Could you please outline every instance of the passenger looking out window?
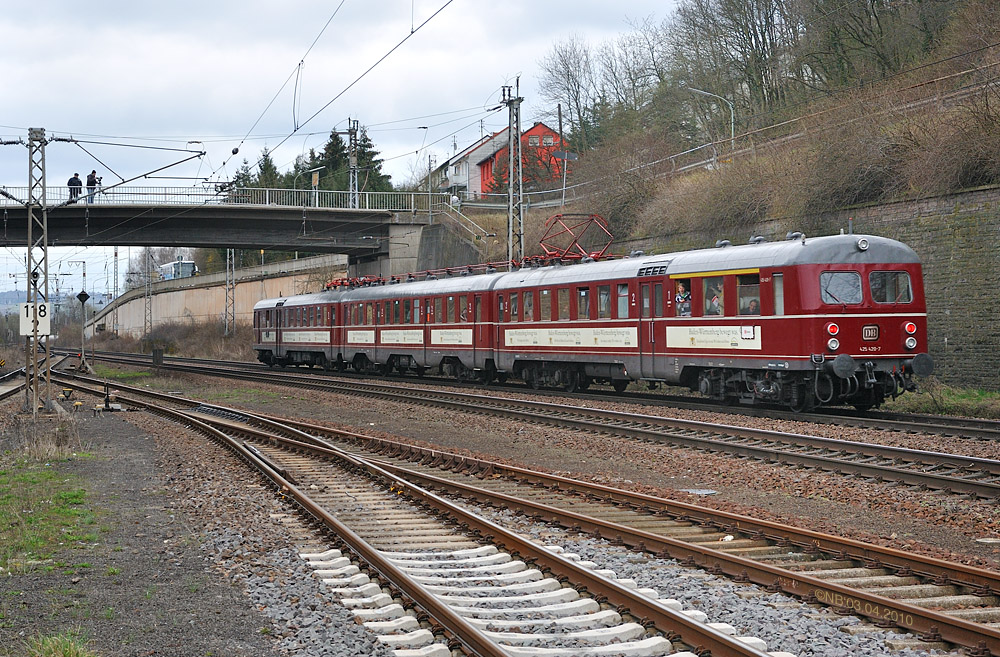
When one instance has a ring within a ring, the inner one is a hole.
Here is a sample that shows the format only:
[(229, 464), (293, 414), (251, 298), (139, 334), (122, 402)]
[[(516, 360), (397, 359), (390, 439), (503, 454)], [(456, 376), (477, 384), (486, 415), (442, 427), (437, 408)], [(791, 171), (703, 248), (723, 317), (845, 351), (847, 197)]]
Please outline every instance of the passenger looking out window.
[(676, 281), (676, 291), (675, 300), (676, 316), (691, 317), (691, 304), (690, 281), (686, 279)]
[(759, 291), (760, 287), (760, 279), (759, 274), (748, 274), (737, 276), (737, 293), (739, 308), (739, 314), (744, 315), (760, 315)]
[(725, 314), (725, 310), (723, 294), (723, 277), (707, 277), (703, 279), (703, 286), (706, 315), (721, 315)]

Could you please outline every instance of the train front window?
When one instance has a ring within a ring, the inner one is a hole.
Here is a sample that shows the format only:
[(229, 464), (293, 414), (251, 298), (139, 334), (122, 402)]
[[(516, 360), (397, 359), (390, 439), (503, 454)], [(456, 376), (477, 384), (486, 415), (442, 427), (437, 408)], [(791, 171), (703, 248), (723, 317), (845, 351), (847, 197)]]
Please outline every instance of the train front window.
[(877, 303), (910, 303), (913, 299), (909, 273), (900, 271), (877, 271), (869, 273), (869, 283), (873, 300)]
[(860, 273), (851, 271), (836, 271), (832, 272), (821, 272), (820, 277), (821, 298), (824, 303), (845, 305), (850, 304), (860, 304), (862, 300), (862, 286)]

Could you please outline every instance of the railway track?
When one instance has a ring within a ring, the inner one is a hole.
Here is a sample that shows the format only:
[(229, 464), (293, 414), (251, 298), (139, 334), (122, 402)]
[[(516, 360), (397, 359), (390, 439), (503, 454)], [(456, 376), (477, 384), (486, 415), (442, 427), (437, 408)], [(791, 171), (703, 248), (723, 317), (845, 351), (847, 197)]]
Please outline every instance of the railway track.
[[(1000, 441), (1000, 421), (984, 419), (883, 411), (858, 412), (854, 409), (824, 408), (814, 412), (800, 413), (763, 407), (732, 407), (699, 400), (698, 397), (630, 392), (622, 394), (593, 390), (569, 394), (562, 390), (532, 390), (532, 395), (584, 399), (596, 399), (614, 403), (625, 401), (657, 407), (664, 406), (695, 411), (749, 416), (801, 422), (878, 429), (908, 433), (931, 433)], [(230, 374), (235, 370), (246, 372), (275, 372), (258, 363), (239, 362), (176, 357), (165, 357), (163, 368), (189, 371), (189, 367), (205, 368), (203, 373), (217, 375), (220, 367)], [(97, 352), (102, 360), (147, 367), (152, 362), (150, 355)], [(432, 379), (436, 385), (456, 386), (462, 389), (482, 389), (480, 384), (457, 383), (451, 378)], [(304, 377), (315, 379), (343, 378), (349, 375), (311, 370)], [(294, 376), (292, 369), (279, 371), (279, 375)], [(520, 384), (510, 384), (511, 389), (524, 389)], [(362, 376), (361, 380), (370, 381), (372, 377)]]
[[(247, 440), (253, 436), (260, 457), (294, 484), (316, 486), (313, 477), (317, 467), (303, 455), (355, 460), (396, 482), (397, 490), (431, 490), (492, 506), (502, 506), (516, 512), (702, 568), (776, 591), (782, 591), (887, 625), (897, 626), (917, 633), (932, 646), (939, 640), (966, 647), (968, 656), (981, 657), (1000, 655), (1000, 573), (970, 567), (709, 509), (395, 442), (175, 398), (173, 402), (195, 408), (182, 413), (188, 423), (203, 424)], [(274, 452), (279, 444), (303, 454), (290, 459)], [(496, 536), (495, 526), (469, 524), (483, 535)], [(322, 483), (323, 487), (343, 488), (342, 484)], [(400, 545), (391, 543), (382, 547), (398, 550)], [(280, 457), (285, 466), (273, 466)]]
[[(731, 625), (710, 623), (697, 610), (685, 610), (679, 602), (562, 552), (558, 547), (539, 545), (425, 489), (404, 475), (387, 471), (378, 464), (330, 445), (313, 454), (302, 448), (308, 437), (290, 426), (274, 421), (264, 430), (229, 408), (211, 407), (213, 414), (165, 406), (161, 401), (146, 401), (137, 396), (118, 397), (119, 402), (144, 409), (208, 434), (262, 473), (281, 495), (292, 500), (336, 537), (328, 549), (301, 554), (330, 592), (387, 645), (411, 656), (450, 657), (456, 647), (471, 655), (528, 657), (541, 654), (557, 657), (615, 655), (697, 657), (795, 657), (789, 653), (769, 652), (758, 637), (737, 637)], [(101, 387), (80, 389), (100, 397), (105, 393)], [(187, 400), (173, 398), (172, 406), (190, 406)], [(284, 439), (276, 431), (294, 436)]]
[(600, 433), (759, 460), (771, 463), (810, 468), (847, 476), (857, 476), (879, 481), (894, 481), (917, 487), (987, 499), (1000, 499), (1000, 460), (981, 458), (767, 430), (537, 401), (516, 399), (485, 394), (352, 379), (347, 380), (268, 371), (221, 370), (211, 366), (174, 364), (170, 367), (186, 372), (234, 378), (264, 383), (287, 385), (442, 408), (478, 415), (491, 415), (507, 419)]

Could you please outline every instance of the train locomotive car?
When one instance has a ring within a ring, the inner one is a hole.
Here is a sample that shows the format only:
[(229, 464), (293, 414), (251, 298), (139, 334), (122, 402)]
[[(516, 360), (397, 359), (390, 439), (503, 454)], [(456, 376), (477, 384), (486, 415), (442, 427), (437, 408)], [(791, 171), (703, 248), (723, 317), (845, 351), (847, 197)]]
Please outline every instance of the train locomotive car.
[(802, 410), (825, 404), (848, 404), (867, 409), (916, 386), (912, 375), (929, 376), (934, 365), (926, 350), (926, 317), (920, 261), (909, 247), (892, 239), (863, 235), (837, 235), (807, 239), (797, 232), (782, 242), (753, 241), (740, 247), (721, 242), (716, 248), (568, 265), (528, 266), (512, 271), (352, 286), (318, 294), (262, 301), (255, 308), (255, 348), (261, 361), (273, 365), (302, 364), (367, 372), (424, 372), (432, 368), (461, 379), (517, 378), (534, 387), (560, 387), (572, 391), (600, 381), (622, 391), (630, 381), (682, 385), (728, 403), (774, 403)]

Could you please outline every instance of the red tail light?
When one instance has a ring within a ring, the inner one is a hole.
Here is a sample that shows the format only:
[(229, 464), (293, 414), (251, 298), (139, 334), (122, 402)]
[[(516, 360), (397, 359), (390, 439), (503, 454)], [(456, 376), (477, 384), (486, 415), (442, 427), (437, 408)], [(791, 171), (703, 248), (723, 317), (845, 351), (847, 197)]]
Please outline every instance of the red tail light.
[(825, 327), (828, 334), (832, 336), (836, 336), (839, 332), (839, 327), (836, 323), (830, 322)]
[(917, 330), (917, 326), (913, 321), (904, 323), (904, 331), (910, 335), (914, 334)]

